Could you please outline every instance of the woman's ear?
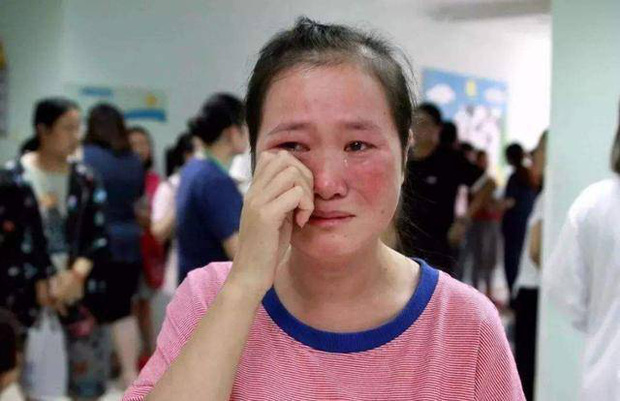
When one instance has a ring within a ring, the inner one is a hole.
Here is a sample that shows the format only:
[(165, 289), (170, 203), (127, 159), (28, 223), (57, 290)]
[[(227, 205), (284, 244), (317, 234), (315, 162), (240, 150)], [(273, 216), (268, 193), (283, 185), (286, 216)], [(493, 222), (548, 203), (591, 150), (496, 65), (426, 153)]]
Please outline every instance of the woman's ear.
[(49, 130), (47, 126), (44, 124), (40, 123), (36, 125), (36, 134), (39, 136), (47, 133)]
[(402, 168), (401, 187), (404, 182), (406, 178), (406, 168), (408, 161), (409, 155), (414, 144), (414, 138), (412, 129), (409, 129), (408, 134), (407, 143), (405, 149), (403, 163)]
[(233, 126), (231, 126), (226, 128), (222, 131), (221, 138), (224, 139), (225, 143), (232, 145), (234, 142), (234, 137)]

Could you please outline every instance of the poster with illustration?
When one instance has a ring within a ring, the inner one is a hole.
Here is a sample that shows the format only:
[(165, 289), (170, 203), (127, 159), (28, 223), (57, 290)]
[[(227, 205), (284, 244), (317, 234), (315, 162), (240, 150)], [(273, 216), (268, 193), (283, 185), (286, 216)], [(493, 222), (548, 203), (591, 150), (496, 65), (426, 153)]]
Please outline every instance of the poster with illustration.
[(505, 130), (505, 125), (507, 109), (508, 91), (506, 83), (501, 81), (469, 76), (430, 68), (423, 70), (423, 100), (436, 104), (441, 110), (445, 121), (452, 121), (457, 127), (460, 142), (468, 142), (478, 149), (486, 150), (489, 157), (491, 172), (495, 174), (499, 173), (499, 168), (503, 162), (501, 155)]
[(103, 102), (112, 104), (119, 108), (123, 113), (125, 118), (129, 124), (149, 122), (165, 123), (167, 120), (167, 99), (164, 91), (155, 89), (128, 87), (116, 87), (92, 85), (70, 84), (66, 84), (66, 90), (69, 97), (76, 100), (82, 109), (86, 111), (96, 104)]

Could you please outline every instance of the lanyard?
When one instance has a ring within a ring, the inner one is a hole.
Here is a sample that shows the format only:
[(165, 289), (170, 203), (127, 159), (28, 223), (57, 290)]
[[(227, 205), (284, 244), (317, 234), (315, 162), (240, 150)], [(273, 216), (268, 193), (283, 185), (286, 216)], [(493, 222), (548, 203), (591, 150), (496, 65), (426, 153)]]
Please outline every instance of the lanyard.
[(203, 152), (204, 156), (209, 160), (216, 164), (217, 167), (223, 172), (228, 175), (229, 173), (229, 167), (226, 166), (222, 163), (206, 149), (204, 149)]

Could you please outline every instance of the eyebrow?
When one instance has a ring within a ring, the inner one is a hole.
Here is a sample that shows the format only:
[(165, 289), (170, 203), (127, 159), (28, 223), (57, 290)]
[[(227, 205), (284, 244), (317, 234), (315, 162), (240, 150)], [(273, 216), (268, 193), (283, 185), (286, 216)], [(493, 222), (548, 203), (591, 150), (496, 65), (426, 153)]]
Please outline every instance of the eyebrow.
[(292, 121), (288, 122), (284, 122), (279, 124), (273, 129), (266, 134), (270, 135), (285, 131), (297, 131), (305, 129), (311, 126), (310, 122), (300, 121)]
[[(380, 127), (375, 123), (369, 120), (363, 119), (355, 119), (351, 120), (344, 120), (338, 124), (347, 130), (366, 131), (380, 131)], [(285, 131), (298, 131), (310, 128), (313, 124), (306, 121), (292, 121), (288, 122), (284, 122), (279, 124), (273, 129), (266, 134), (270, 135)]]

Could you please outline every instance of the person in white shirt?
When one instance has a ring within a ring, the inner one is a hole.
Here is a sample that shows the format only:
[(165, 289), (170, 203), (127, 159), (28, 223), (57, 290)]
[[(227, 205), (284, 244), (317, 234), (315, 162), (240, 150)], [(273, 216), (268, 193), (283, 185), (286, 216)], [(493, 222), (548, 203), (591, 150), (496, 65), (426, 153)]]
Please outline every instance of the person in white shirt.
[(180, 180), (180, 171), (184, 164), (200, 150), (197, 144), (189, 133), (184, 133), (179, 136), (175, 145), (167, 152), (166, 171), (169, 178), (159, 184), (154, 194), (151, 212), (151, 234), (162, 244), (170, 243), (166, 260), (164, 281), (162, 289), (165, 294), (172, 297), (178, 285), (178, 265), (177, 242), (174, 235), (175, 221), (175, 199)]
[(556, 246), (545, 266), (543, 277), (543, 287), (551, 302), (568, 315), (575, 327), (585, 333), (585, 346), (583, 358), (583, 374), (581, 388), (581, 400), (620, 400), (620, 129), (619, 125), (612, 152), (612, 166), (614, 177), (597, 182), (584, 190), (571, 206)]

